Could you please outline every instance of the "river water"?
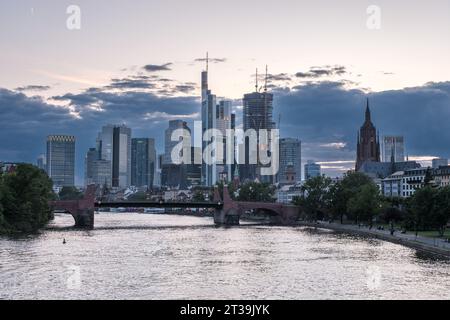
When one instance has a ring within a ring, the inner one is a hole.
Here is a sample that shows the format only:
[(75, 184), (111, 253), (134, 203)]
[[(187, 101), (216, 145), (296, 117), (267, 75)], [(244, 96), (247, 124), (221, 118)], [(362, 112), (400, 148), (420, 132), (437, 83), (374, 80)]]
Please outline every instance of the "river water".
[(387, 242), (340, 234), (325, 230), (315, 230), (299, 227), (288, 227), (244, 225), (231, 228), (215, 228), (211, 218), (129, 213), (107, 214), (96, 214), (96, 229), (92, 231), (60, 230), (61, 227), (74, 225), (71, 215), (57, 215), (49, 230), (44, 230), (41, 234), (20, 239), (0, 238), (0, 299), (359, 299), (450, 299), (450, 262), (426, 257), (409, 248)]

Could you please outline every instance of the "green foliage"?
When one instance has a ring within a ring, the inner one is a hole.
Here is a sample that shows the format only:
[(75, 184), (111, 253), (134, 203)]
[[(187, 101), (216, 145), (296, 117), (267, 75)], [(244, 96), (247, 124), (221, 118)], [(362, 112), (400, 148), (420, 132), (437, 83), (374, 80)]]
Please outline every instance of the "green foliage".
[(356, 193), (352, 195), (348, 201), (347, 206), (348, 213), (352, 215), (356, 223), (360, 221), (365, 221), (372, 225), (373, 220), (376, 215), (380, 212), (382, 203), (381, 200), (381, 196), (377, 185), (372, 182), (362, 185), (361, 188)]
[(202, 191), (197, 190), (194, 194), (192, 199), (193, 199), (194, 202), (205, 202), (206, 200), (204, 195)]
[(298, 206), (302, 207), (304, 215), (306, 213), (307, 218), (314, 220), (323, 219), (329, 211), (330, 205), (330, 188), (332, 180), (324, 176), (319, 176), (307, 180), (302, 187), (302, 196), (294, 198), (293, 203)]
[[(241, 186), (237, 191), (238, 195), (236, 200), (241, 201), (253, 202), (251, 201), (259, 202), (275, 202), (274, 195), (275, 190), (274, 186), (268, 183), (248, 182)], [(229, 187), (229, 192), (231, 196), (234, 194), (234, 189)]]
[(83, 198), (83, 193), (79, 191), (76, 187), (70, 187), (64, 186), (59, 193), (59, 199), (62, 200), (79, 200)]
[(450, 218), (450, 187), (447, 187), (436, 189), (428, 185), (416, 191), (410, 199), (408, 205), (409, 216), (408, 216), (410, 224), (414, 225), (416, 230), (437, 230), (441, 236), (444, 234), (446, 225)]
[(44, 172), (36, 167), (28, 164), (20, 164), (13, 173), (3, 174), (0, 180), (0, 231), (5, 232), (34, 232), (49, 222), (53, 217), (52, 213), (47, 202), (53, 198), (52, 182)]
[(343, 179), (335, 184), (330, 190), (330, 207), (334, 218), (340, 217), (341, 223), (343, 222), (343, 217), (347, 214), (351, 218), (355, 218), (348, 209), (348, 205), (351, 198), (360, 191), (363, 186), (369, 184), (373, 184), (373, 182), (368, 176), (363, 173), (357, 172), (350, 172), (345, 175)]
[(147, 197), (147, 193), (145, 192), (138, 192), (129, 196), (127, 200), (132, 201), (144, 201), (148, 200)]

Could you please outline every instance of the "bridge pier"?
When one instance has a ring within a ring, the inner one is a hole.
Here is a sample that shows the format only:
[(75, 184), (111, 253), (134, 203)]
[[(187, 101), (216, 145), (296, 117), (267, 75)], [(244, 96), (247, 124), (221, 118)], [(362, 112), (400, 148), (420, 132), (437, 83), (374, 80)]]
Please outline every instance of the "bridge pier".
[(238, 212), (232, 209), (227, 211), (223, 210), (216, 210), (214, 214), (214, 221), (215, 225), (220, 226), (226, 226), (239, 225), (239, 220), (240, 216)]
[(75, 228), (92, 229), (94, 228), (94, 208), (87, 208), (83, 209), (78, 209), (76, 213), (72, 214), (74, 218), (75, 222)]

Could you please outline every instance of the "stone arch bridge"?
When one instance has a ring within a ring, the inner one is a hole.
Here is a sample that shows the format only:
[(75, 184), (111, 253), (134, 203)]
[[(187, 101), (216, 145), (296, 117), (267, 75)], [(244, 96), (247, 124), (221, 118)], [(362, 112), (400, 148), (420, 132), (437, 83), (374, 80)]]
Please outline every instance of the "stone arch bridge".
[(210, 208), (215, 209), (214, 216), (214, 223), (217, 225), (238, 225), (240, 217), (243, 213), (250, 211), (255, 212), (264, 212), (276, 217), (279, 224), (293, 224), (297, 219), (300, 211), (300, 207), (275, 203), (234, 201), (230, 196), (227, 186), (224, 187), (222, 200), (217, 187), (215, 189), (213, 202), (156, 202), (144, 201), (136, 202), (132, 201), (110, 202), (104, 202), (96, 201), (95, 194), (97, 189), (93, 184), (87, 187), (83, 200), (65, 200), (51, 201), (49, 204), (53, 210), (64, 211), (70, 213), (74, 218), (76, 228), (86, 228), (90, 229), (94, 228), (94, 213), (96, 209), (101, 207), (112, 208), (124, 207), (133, 208), (146, 208), (150, 207), (157, 208)]

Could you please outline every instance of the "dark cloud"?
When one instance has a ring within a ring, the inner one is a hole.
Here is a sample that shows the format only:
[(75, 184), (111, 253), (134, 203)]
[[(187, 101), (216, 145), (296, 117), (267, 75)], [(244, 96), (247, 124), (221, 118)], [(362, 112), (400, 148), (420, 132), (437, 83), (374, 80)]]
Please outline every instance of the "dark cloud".
[[(163, 151), (164, 133), (169, 119), (180, 118), (191, 120), (199, 118), (200, 106), (199, 98), (192, 93), (198, 86), (194, 83), (165, 82), (155, 76), (138, 74), (119, 79), (113, 79), (109, 85), (99, 88), (90, 88), (80, 93), (66, 93), (46, 101), (41, 98), (28, 96), (20, 92), (0, 88), (0, 137), (9, 137), (0, 140), (0, 160), (34, 162), (38, 154), (45, 152), (45, 139), (48, 134), (72, 134), (77, 136), (77, 176), (83, 177), (83, 158), (87, 149), (95, 144), (96, 133), (107, 123), (125, 123), (133, 129), (133, 135), (155, 137), (159, 151)], [(364, 119), (366, 91), (360, 88), (348, 89), (348, 81), (309, 81), (294, 87), (269, 86), (274, 94), (274, 120), (281, 114), (281, 136), (297, 137), (303, 141), (303, 161), (310, 159), (323, 162), (331, 162), (329, 172), (338, 173), (341, 167), (351, 167), (355, 154), (356, 133)], [(406, 150), (409, 155), (428, 155), (450, 157), (450, 126), (448, 120), (450, 116), (450, 82), (430, 83), (417, 87), (371, 93), (370, 100), (373, 121), (381, 135), (388, 134), (404, 135), (406, 143)], [(242, 101), (234, 99), (233, 104), (240, 124), (242, 116)]]
[(286, 73), (280, 73), (278, 74), (269, 74), (267, 75), (267, 79), (270, 81), (288, 81), (292, 80), (291, 76)]
[(299, 78), (320, 78), (322, 77), (338, 75), (339, 76), (343, 75), (347, 73), (346, 69), (344, 66), (340, 66), (336, 65), (338, 66), (331, 66), (315, 67), (311, 67), (309, 71), (307, 72), (298, 72), (294, 75)]
[[(347, 89), (343, 82), (329, 82), (308, 83), (289, 89), (275, 90), (274, 117), (281, 113), (281, 135), (297, 137), (303, 141), (310, 144), (310, 151), (304, 149), (303, 160), (310, 158), (323, 161), (353, 160), (355, 153), (357, 132), (364, 120), (364, 115), (366, 92), (360, 89)], [(450, 125), (448, 121), (450, 114), (450, 81), (440, 83), (430, 83), (417, 87), (371, 93), (369, 97), (373, 121), (381, 136), (390, 134), (401, 135), (405, 136), (406, 152), (410, 155), (426, 155), (450, 157)], [(333, 144), (345, 146), (338, 149), (329, 147)]]
[[(225, 58), (208, 58), (208, 61), (211, 63), (223, 63), (227, 61), (227, 59)], [(207, 59), (205, 58), (198, 58), (193, 61), (195, 62), (206, 62)]]
[(172, 66), (172, 63), (168, 63), (161, 65), (157, 65), (149, 64), (144, 66), (143, 69), (148, 72), (168, 71), (173, 70), (169, 67)]
[(17, 91), (21, 91), (19, 92), (26, 91), (46, 91), (52, 88), (50, 86), (34, 85), (29, 85), (27, 86), (19, 87), (14, 90)]

